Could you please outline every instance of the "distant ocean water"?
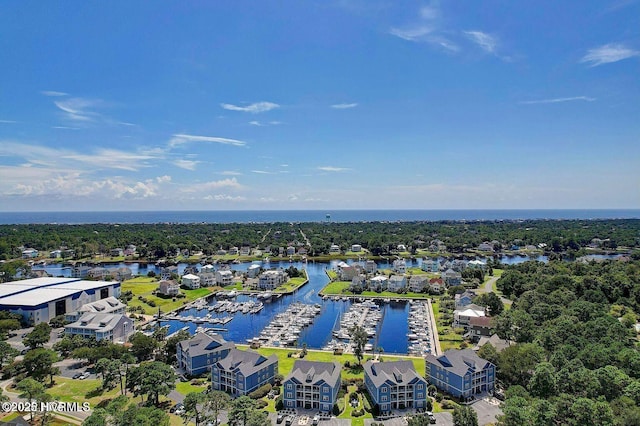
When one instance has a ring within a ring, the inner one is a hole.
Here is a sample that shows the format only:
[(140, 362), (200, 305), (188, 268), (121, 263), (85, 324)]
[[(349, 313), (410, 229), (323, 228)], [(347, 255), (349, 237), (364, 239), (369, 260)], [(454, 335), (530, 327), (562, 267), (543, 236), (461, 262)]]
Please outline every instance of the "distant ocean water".
[(305, 222), (326, 222), (398, 221), (485, 220), (558, 219), (621, 219), (640, 218), (640, 209), (605, 209), (593, 210), (568, 209), (564, 210), (300, 210), (224, 211), (117, 211), (73, 212), (0, 212), (0, 224), (44, 224), (48, 223), (69, 224), (108, 223), (236, 223)]

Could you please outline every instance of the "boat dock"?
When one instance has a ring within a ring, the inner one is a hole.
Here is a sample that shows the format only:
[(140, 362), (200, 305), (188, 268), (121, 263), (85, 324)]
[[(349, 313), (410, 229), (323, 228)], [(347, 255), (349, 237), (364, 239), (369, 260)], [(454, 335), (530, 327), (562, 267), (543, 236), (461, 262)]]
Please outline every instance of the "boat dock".
[(251, 344), (258, 344), (266, 346), (291, 346), (295, 344), (303, 328), (312, 324), (313, 320), (321, 311), (321, 305), (316, 304), (314, 305), (298, 303), (292, 303), (286, 311), (276, 315), (272, 321), (263, 329), (259, 336), (252, 339), (246, 340)]
[(409, 340), (408, 351), (409, 355), (424, 356), (432, 351), (434, 338), (432, 329), (436, 325), (431, 323), (430, 301), (413, 301), (410, 310), (408, 317), (409, 332), (406, 334)]

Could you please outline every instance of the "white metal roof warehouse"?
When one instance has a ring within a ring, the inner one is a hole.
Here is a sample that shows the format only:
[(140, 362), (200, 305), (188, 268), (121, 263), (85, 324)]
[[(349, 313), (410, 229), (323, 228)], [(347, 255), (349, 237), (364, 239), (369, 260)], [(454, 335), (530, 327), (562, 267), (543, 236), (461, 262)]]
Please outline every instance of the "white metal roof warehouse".
[(83, 305), (112, 296), (119, 297), (121, 290), (121, 282), (88, 281), (77, 278), (57, 278), (47, 277), (45, 278), (37, 278), (0, 284), (0, 310), (10, 311), (22, 315), (25, 322), (33, 325), (43, 322), (47, 322), (56, 316), (76, 311)]

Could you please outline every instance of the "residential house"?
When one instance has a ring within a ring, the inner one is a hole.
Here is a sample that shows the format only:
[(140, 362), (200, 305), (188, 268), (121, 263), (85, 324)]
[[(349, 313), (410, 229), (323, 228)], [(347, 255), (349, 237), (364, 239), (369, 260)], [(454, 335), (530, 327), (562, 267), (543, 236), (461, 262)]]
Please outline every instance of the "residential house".
[(472, 318), (485, 317), (486, 315), (484, 307), (473, 304), (471, 304), (458, 309), (454, 310), (454, 314), (453, 327), (462, 327), (466, 329), (469, 327)]
[(439, 263), (437, 259), (427, 258), (426, 258), (422, 260), (421, 269), (426, 272), (438, 272), (439, 270)]
[(394, 272), (398, 274), (402, 274), (406, 273), (406, 261), (403, 259), (397, 259), (393, 261), (393, 266), (392, 268)]
[(451, 268), (450, 268), (441, 274), (441, 276), (447, 285), (451, 287), (452, 286), (457, 286), (462, 284), (462, 277), (460, 272), (456, 271)]
[(130, 268), (126, 267), (118, 267), (120, 268), (111, 269), (110, 272), (112, 278), (117, 281), (124, 281), (132, 278), (132, 272)]
[(191, 338), (178, 343), (176, 349), (176, 355), (179, 368), (183, 369), (188, 375), (195, 376), (211, 370), (211, 366), (228, 355), (231, 350), (235, 348), (234, 344), (226, 341), (218, 334), (211, 334), (200, 332)]
[(278, 356), (272, 355), (267, 358), (253, 351), (242, 351), (234, 348), (230, 350), (227, 356), (214, 363), (211, 368), (212, 384), (212, 389), (226, 392), (234, 396), (247, 395), (262, 386), (268, 383), (273, 384), (275, 376), (278, 371)]
[(508, 347), (513, 343), (512, 341), (500, 338), (497, 334), (494, 334), (489, 337), (484, 337), (486, 336), (481, 337), (477, 344), (473, 349), (477, 350), (486, 344), (491, 344), (495, 348), (497, 352), (501, 352)]
[(213, 265), (209, 264), (208, 264), (201, 267), (200, 272), (214, 273), (215, 272), (215, 268)]
[(243, 256), (249, 256), (251, 252), (251, 247), (249, 246), (241, 246), (240, 251), (240, 255)]
[(247, 277), (252, 278), (256, 278), (259, 274), (262, 268), (260, 264), (253, 264), (248, 267), (247, 272)]
[(475, 292), (474, 292), (470, 290), (466, 290), (462, 293), (456, 294), (455, 297), (455, 308), (460, 308), (471, 304), (473, 300), (476, 296)]
[(424, 291), (424, 289), (429, 287), (429, 277), (425, 275), (412, 275), (409, 280), (409, 289), (413, 292), (420, 293)]
[(485, 316), (476, 316), (469, 318), (469, 325), (467, 334), (469, 339), (473, 342), (478, 342), (481, 337), (487, 337), (491, 336), (493, 327), (492, 326), (492, 318)]
[(357, 289), (361, 291), (366, 288), (367, 284), (366, 276), (362, 274), (361, 274), (354, 276), (352, 280), (351, 281), (350, 290), (353, 291)]
[(228, 253), (230, 255), (238, 255), (239, 253), (239, 248), (235, 246), (229, 248)]
[(216, 279), (215, 272), (210, 272), (203, 267), (202, 269), (197, 275), (200, 279), (200, 285), (201, 287), (205, 287), (214, 286), (216, 283)]
[(157, 291), (161, 294), (168, 296), (176, 296), (179, 294), (180, 288), (179, 284), (173, 280), (162, 280), (159, 284)]
[(376, 272), (378, 267), (375, 261), (371, 260), (366, 260), (364, 265), (364, 269), (366, 273), (371, 274)]
[(368, 286), (370, 290), (375, 291), (383, 291), (387, 289), (389, 280), (387, 276), (383, 275), (379, 275), (372, 277), (369, 281)]
[(182, 277), (181, 281), (183, 286), (184, 286), (190, 289), (196, 289), (200, 288), (201, 284), (201, 280), (199, 276), (192, 274), (187, 274)]
[(110, 256), (113, 257), (117, 257), (124, 256), (124, 249), (122, 248), (115, 248), (110, 250)]
[(160, 280), (171, 280), (173, 275), (178, 275), (178, 267), (174, 265), (170, 266), (160, 268)]
[(406, 245), (402, 244), (398, 244), (397, 247), (397, 251), (400, 252), (406, 252), (407, 250), (407, 249)]
[(495, 386), (495, 367), (492, 363), (477, 356), (472, 349), (456, 350), (452, 349), (437, 357), (431, 354), (426, 355), (426, 372), (429, 382), (441, 390), (459, 398), (466, 399), (472, 396), (486, 392), (492, 393)]
[(403, 275), (392, 275), (389, 279), (387, 287), (388, 290), (398, 292), (398, 291), (407, 287), (407, 278)]
[(351, 281), (353, 278), (361, 273), (361, 266), (356, 264), (350, 265), (343, 261), (340, 261), (337, 266), (337, 270), (340, 281)]
[(85, 278), (88, 276), (89, 272), (92, 268), (88, 266), (84, 265), (75, 264), (72, 269), (72, 277), (75, 278)]
[(263, 290), (270, 290), (274, 289), (282, 284), (286, 283), (288, 280), (288, 275), (282, 270), (267, 270), (260, 274), (259, 277), (258, 287)]
[(330, 248), (329, 249), (329, 254), (340, 254), (341, 252), (340, 246), (335, 244), (331, 244)]
[(287, 256), (291, 256), (295, 254), (296, 252), (296, 251), (295, 247), (291, 246), (288, 246), (286, 249), (286, 254)]
[(455, 259), (451, 261), (451, 269), (452, 269), (457, 272), (461, 272), (465, 270), (467, 267), (467, 261), (462, 259)]
[(351, 247), (351, 251), (356, 253), (359, 252), (363, 251), (362, 246), (361, 244), (353, 244)]
[(228, 286), (233, 284), (233, 272), (230, 270), (219, 270), (215, 272), (216, 278), (216, 284), (219, 286), (223, 287)]
[(115, 314), (86, 312), (77, 321), (65, 326), (65, 335), (70, 336), (79, 335), (88, 338), (94, 337), (97, 341), (106, 340), (115, 343), (125, 343), (135, 330), (134, 321), (123, 314)]
[(136, 254), (137, 248), (135, 245), (131, 244), (125, 248), (124, 253), (125, 256), (132, 256)]
[(50, 252), (49, 257), (53, 259), (61, 258), (62, 256), (62, 251), (58, 249), (59, 250), (54, 250)]
[(427, 390), (428, 382), (416, 372), (413, 362), (409, 361), (375, 362), (370, 360), (364, 364), (364, 382), (374, 404), (377, 405), (380, 413), (386, 413), (396, 410), (404, 410), (408, 409), (421, 410), (426, 409)]
[(446, 286), (444, 282), (445, 281), (440, 278), (431, 278), (429, 281), (429, 288), (432, 293), (440, 294), (441, 293), (445, 290)]
[(331, 413), (339, 392), (341, 381), (341, 364), (336, 361), (332, 362), (320, 362), (314, 361), (296, 360), (291, 372), (285, 379), (283, 383), (283, 403), (285, 409), (294, 409), (299, 408), (318, 411), (324, 413)]
[(468, 262), (467, 265), (470, 268), (476, 268), (485, 269), (486, 267), (486, 262), (484, 262), (476, 259)]
[(221, 248), (216, 251), (216, 255), (220, 256), (224, 256), (227, 255), (227, 251)]
[(88, 272), (88, 277), (93, 279), (100, 280), (104, 280), (111, 276), (111, 275), (110, 271), (106, 268), (102, 267), (97, 267), (90, 269)]
[(22, 259), (28, 259), (37, 258), (38, 256), (38, 250), (31, 248), (27, 248), (22, 251)]
[(480, 251), (489, 252), (493, 252), (494, 250), (493, 244), (492, 244), (488, 242), (484, 242), (480, 244), (479, 243), (478, 250)]

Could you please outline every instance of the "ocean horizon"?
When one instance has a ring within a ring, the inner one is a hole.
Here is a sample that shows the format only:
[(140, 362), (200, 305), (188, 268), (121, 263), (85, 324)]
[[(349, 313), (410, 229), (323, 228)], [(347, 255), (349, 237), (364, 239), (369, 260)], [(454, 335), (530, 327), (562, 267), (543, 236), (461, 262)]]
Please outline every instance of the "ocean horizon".
[(82, 224), (101, 223), (142, 224), (165, 223), (264, 223), (287, 222), (368, 222), (391, 221), (405, 222), (414, 221), (484, 221), (507, 220), (566, 220), (577, 219), (584, 220), (607, 219), (640, 219), (640, 209), (462, 209), (422, 210), (418, 209), (364, 209), (360, 210), (226, 210), (210, 211), (204, 210), (186, 211), (100, 211), (0, 212), (0, 225), (21, 224)]

